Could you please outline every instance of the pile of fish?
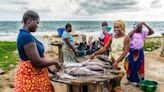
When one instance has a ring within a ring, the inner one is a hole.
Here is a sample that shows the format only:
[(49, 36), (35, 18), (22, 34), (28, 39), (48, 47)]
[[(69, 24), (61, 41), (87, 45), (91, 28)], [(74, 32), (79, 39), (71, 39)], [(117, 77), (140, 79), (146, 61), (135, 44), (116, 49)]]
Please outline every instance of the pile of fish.
[(111, 68), (111, 65), (107, 64), (108, 63), (100, 62), (95, 60), (90, 62), (88, 61), (80, 63), (66, 63), (62, 64), (64, 65), (64, 67), (62, 71), (57, 73), (57, 74), (59, 77), (65, 79), (63, 78), (70, 79), (76, 79), (80, 76), (102, 76), (104, 71), (107, 71), (105, 70)]
[(90, 76), (95, 75), (99, 75), (101, 74), (95, 71), (90, 70), (84, 67), (76, 67), (69, 69), (69, 68), (65, 70), (65, 73), (76, 76)]

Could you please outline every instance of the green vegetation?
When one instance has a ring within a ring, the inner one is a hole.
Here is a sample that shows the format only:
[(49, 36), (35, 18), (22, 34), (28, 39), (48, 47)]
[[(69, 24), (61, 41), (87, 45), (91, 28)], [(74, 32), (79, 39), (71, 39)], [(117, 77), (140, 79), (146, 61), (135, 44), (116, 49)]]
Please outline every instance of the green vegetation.
[(6, 71), (10, 70), (9, 66), (12, 65), (16, 65), (18, 62), (18, 55), (19, 54), (15, 53), (16, 49), (16, 42), (10, 42), (4, 41), (0, 41), (0, 68), (4, 69)]
[(149, 38), (145, 40), (144, 45), (144, 50), (147, 51), (152, 51), (157, 49), (161, 47), (162, 45), (162, 37), (151, 37), (153, 38)]
[(2, 83), (1, 85), (2, 81), (0, 78), (0, 91), (2, 87), (3, 89), (3, 87)]

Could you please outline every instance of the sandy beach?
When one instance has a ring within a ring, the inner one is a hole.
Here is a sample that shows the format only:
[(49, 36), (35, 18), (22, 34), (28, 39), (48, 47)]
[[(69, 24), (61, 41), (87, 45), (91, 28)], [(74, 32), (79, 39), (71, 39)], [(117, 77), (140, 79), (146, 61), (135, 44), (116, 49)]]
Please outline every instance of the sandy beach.
[[(164, 57), (160, 57), (160, 53), (161, 49), (162, 48), (157, 49), (153, 51), (149, 52), (145, 51), (145, 79), (157, 81), (160, 84), (157, 90), (157, 92), (163, 92), (162, 89), (163, 91), (164, 83)], [(15, 69), (11, 69), (9, 72), (2, 75), (0, 75), (0, 84), (1, 82), (0, 88), (1, 92), (12, 92), (14, 88), (14, 77), (13, 77), (15, 73), (16, 69), (14, 68)], [(125, 85), (125, 84), (127, 81), (125, 75), (124, 77), (121, 84), (122, 84), (123, 90), (123, 92), (142, 92), (142, 91), (139, 87), (135, 87), (131, 85)], [(49, 59), (58, 58), (57, 51), (55, 52), (49, 51), (51, 52), (46, 52), (46, 57)], [(47, 40), (50, 38), (46, 38), (46, 37), (41, 36), (39, 37), (38, 37), (42, 43), (46, 45), (45, 47), (47, 48), (45, 49), (49, 48), (50, 45), (47, 45), (50, 41)], [(87, 35), (87, 40), (89, 36), (93, 36), (93, 40), (96, 40), (98, 35), (97, 33), (95, 33)], [(11, 41), (12, 41), (10, 37), (8, 40)], [(56, 39), (49, 39), (51, 40), (55, 40)], [(17, 51), (13, 52), (16, 53), (17, 53)], [(155, 41), (154, 39), (151, 40)], [(49, 34), (48, 37), (50, 37)], [(94, 34), (96, 35), (93, 35)]]
[[(0, 0), (0, 72), (0, 92), (14, 92), (14, 79), (18, 65), (22, 61), (33, 61), (28, 65), (33, 68), (26, 67), (28, 62), (23, 62), (23, 66), (19, 70), (24, 72), (18, 72), (17, 78), (19, 83), (15, 88), (27, 91), (26, 89), (28, 88), (33, 91), (39, 90), (43, 91), (49, 88), (49, 76), (51, 80), (53, 74), (48, 74), (42, 70), (38, 72), (39, 69), (36, 69), (36, 67), (41, 69), (48, 66), (54, 70), (57, 68), (61, 68), (53, 59), (57, 59), (61, 63), (64, 61), (75, 61), (79, 62), (88, 61), (94, 61), (94, 59), (88, 59), (92, 53), (102, 47), (100, 40), (103, 39), (103, 45), (108, 52), (112, 51), (114, 53), (109, 53), (111, 60), (108, 60), (107, 57), (102, 57), (107, 63), (95, 66), (86, 62), (75, 69), (67, 68), (62, 64), (62, 69), (55, 76), (61, 78), (61, 82), (77, 83), (78, 85), (69, 86), (64, 84), (64, 88), (59, 84), (51, 81), (55, 89), (59, 89), (54, 92), (63, 92), (63, 89), (70, 92), (78, 92), (87, 90), (93, 92), (100, 92), (101, 89), (104, 92), (105, 85), (105, 81), (111, 82), (110, 86), (120, 90), (119, 87), (120, 81), (117, 77), (121, 77), (122, 69), (115, 70), (113, 69), (115, 65), (121, 65), (121, 63), (117, 64), (122, 58), (122, 62), (126, 56), (125, 53), (129, 55), (128, 51), (131, 53), (134, 60), (131, 65), (140, 69), (140, 72), (135, 72), (139, 70), (130, 67), (131, 81), (142, 77), (143, 72), (145, 80), (151, 80), (156, 82), (159, 84), (157, 88), (156, 92), (164, 92), (164, 16), (164, 0), (88, 0), (46, 0), (46, 3), (42, 0)], [(126, 73), (121, 81), (122, 92), (143, 92), (140, 87), (135, 86), (130, 84), (125, 86), (127, 82)], [(133, 48), (137, 51), (142, 52), (140, 49), (144, 50), (144, 56), (143, 58), (143, 53), (133, 54), (129, 47)], [(78, 55), (75, 55), (81, 59), (75, 59), (72, 51), (68, 52), (67, 45)], [(81, 81), (85, 82), (84, 85), (90, 84), (90, 79), (92, 83), (88, 86), (82, 87)], [(117, 59), (117, 52), (122, 52), (123, 49), (123, 54)], [(66, 60), (66, 58), (62, 56), (71, 57), (70, 60)], [(114, 64), (110, 66), (111, 62), (108, 61), (114, 61)], [(62, 78), (65, 74), (68, 78)], [(88, 50), (86, 44), (90, 46)], [(116, 40), (112, 38), (121, 38)], [(75, 44), (79, 44), (79, 46), (74, 46)], [(130, 39), (128, 39), (127, 35), (129, 35)], [(41, 74), (41, 78), (37, 76)], [(71, 79), (78, 79), (71, 81)], [(40, 88), (38, 90), (34, 87)], [(111, 34), (110, 37), (107, 33)], [(136, 74), (139, 73), (140, 77)], [(70, 31), (70, 34), (66, 33)], [(144, 59), (144, 65), (142, 61)], [(71, 73), (67, 73), (68, 70)], [(117, 79), (116, 81), (111, 79)], [(144, 72), (143, 69), (143, 64), (144, 66)], [(72, 75), (70, 78), (69, 74)], [(42, 61), (47, 61), (46, 63)], [(84, 58), (80, 57), (84, 56)], [(94, 70), (96, 71), (89, 71)]]
[[(157, 92), (163, 92), (164, 84), (164, 57), (159, 57), (161, 48), (154, 51), (150, 52), (145, 52), (145, 79), (153, 80), (158, 82), (160, 84), (157, 90)], [(8, 74), (0, 75), (0, 80), (2, 84), (1, 83), (2, 88), (0, 88), (1, 92), (11, 92), (13, 91), (13, 87), (14, 77), (13, 77), (15, 73), (15, 69), (11, 70), (7, 73)], [(140, 88), (129, 85), (125, 85), (123, 84), (127, 81), (125, 77), (125, 75), (122, 81), (123, 92), (142, 92), (142, 90), (140, 90)], [(46, 53), (46, 57), (49, 59), (53, 58), (57, 58), (58, 57), (57, 54), (51, 53)]]

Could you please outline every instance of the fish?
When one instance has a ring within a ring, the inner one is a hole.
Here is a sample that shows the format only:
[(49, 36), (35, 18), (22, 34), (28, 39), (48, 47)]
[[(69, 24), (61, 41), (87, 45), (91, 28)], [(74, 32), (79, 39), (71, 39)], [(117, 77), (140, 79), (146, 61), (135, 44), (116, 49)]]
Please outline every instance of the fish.
[(57, 76), (62, 79), (78, 79), (78, 78), (71, 75), (67, 74), (63, 72), (59, 72), (55, 74), (57, 75)]
[(97, 71), (104, 71), (106, 69), (102, 67), (97, 65), (91, 66), (87, 66), (89, 65), (85, 66), (84, 67), (90, 70)]
[(80, 67), (84, 65), (81, 63), (65, 63), (63, 64), (64, 68), (65, 68), (78, 67)]
[(76, 68), (78, 67), (75, 68), (75, 67), (69, 70), (64, 71), (68, 74), (76, 76), (88, 76), (97, 75), (101, 75), (101, 74), (95, 71), (92, 71), (84, 67), (80, 67)]
[(113, 67), (109, 64), (111, 63), (105, 62), (101, 62), (96, 59), (95, 58), (92, 62), (86, 61), (88, 62), (82, 62), (82, 66), (100, 66), (100, 67), (108, 69), (112, 68)]

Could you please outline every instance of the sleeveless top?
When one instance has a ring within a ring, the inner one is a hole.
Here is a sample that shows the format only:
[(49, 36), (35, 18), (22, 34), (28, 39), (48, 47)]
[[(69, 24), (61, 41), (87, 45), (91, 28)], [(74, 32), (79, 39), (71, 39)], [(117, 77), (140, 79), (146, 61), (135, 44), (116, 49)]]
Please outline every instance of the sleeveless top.
[[(123, 52), (124, 42), (124, 38), (125, 40), (126, 35), (120, 38), (115, 38), (113, 37), (111, 45), (112, 50), (109, 54), (109, 60), (114, 60), (112, 59), (117, 60), (118, 60), (118, 59), (121, 55)], [(125, 57), (123, 60), (119, 62), (118, 67), (120, 67), (122, 71), (126, 71), (124, 69), (124, 65)]]

